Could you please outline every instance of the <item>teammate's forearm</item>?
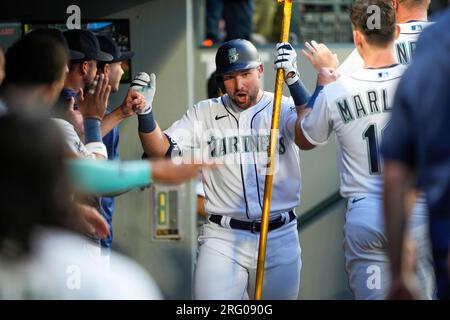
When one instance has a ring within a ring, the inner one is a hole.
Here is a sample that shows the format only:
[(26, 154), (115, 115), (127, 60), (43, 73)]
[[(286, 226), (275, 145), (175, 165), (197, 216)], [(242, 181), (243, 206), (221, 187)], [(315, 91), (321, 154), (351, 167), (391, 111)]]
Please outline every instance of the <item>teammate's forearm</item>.
[(409, 172), (405, 166), (393, 161), (386, 161), (383, 168), (384, 182), (384, 210), (385, 226), (388, 244), (388, 253), (391, 264), (391, 270), (393, 277), (401, 277), (403, 265), (402, 263), (403, 251), (405, 236), (405, 227), (407, 220), (407, 216), (405, 212), (405, 198), (407, 193), (408, 185)]
[(88, 151), (94, 155), (96, 160), (106, 160), (108, 157), (107, 150), (102, 140), (101, 133), (101, 120), (94, 118), (85, 117), (84, 119), (85, 141), (85, 146)]
[(317, 98), (317, 97), (324, 87), (323, 85), (317, 84), (317, 85), (314, 92), (310, 98), (309, 99), (306, 106), (309, 108), (313, 108), (315, 101)]
[(167, 137), (161, 130), (157, 124), (156, 127), (153, 131), (149, 133), (139, 132), (139, 135), (144, 152), (150, 157), (156, 157), (154, 158), (164, 157), (168, 150), (170, 145)]
[(120, 124), (123, 119), (125, 119), (125, 117), (122, 112), (120, 108), (121, 107), (118, 107), (110, 113), (106, 115), (103, 119), (101, 126), (101, 131), (102, 137), (106, 136), (113, 128)]
[(87, 194), (108, 194), (120, 192), (133, 188), (144, 187), (152, 182), (152, 174), (150, 162), (145, 160), (121, 162), (119, 161), (108, 161), (100, 162), (81, 159), (79, 160), (67, 160), (66, 164), (76, 192)]
[(297, 107), (305, 105), (308, 101), (310, 99), (311, 95), (304, 85), (300, 78), (298, 80), (288, 86), (291, 96), (293, 99), (294, 103)]
[(298, 147), (302, 150), (309, 150), (315, 148), (315, 145), (312, 145), (306, 138), (301, 127), (301, 123), (302, 121), (311, 110), (311, 109), (306, 107), (306, 105), (302, 105), (304, 106), (297, 107), (297, 118), (295, 126), (295, 141)]

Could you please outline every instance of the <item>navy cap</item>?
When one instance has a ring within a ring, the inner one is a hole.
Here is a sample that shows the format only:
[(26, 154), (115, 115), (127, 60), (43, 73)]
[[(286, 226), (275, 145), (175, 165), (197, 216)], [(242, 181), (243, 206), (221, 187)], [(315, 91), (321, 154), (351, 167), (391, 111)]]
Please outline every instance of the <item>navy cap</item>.
[(94, 60), (106, 62), (109, 62), (113, 60), (113, 56), (107, 53), (100, 50), (100, 46), (96, 37), (91, 31), (75, 29), (73, 30), (64, 31), (64, 35), (68, 43), (70, 49), (78, 51), (83, 53), (85, 57), (75, 60)]
[(68, 53), (70, 61), (71, 60), (79, 60), (84, 58), (84, 54), (82, 52), (70, 49), (66, 40), (63, 34), (60, 30), (51, 28), (46, 28), (48, 29), (38, 29), (34, 30), (27, 34), (27, 36), (40, 36), (42, 35), (51, 37), (55, 39), (63, 45), (66, 49)]
[(122, 52), (116, 42), (115, 40), (110, 37), (105, 36), (101, 35), (102, 36), (97, 36), (100, 46), (101, 50), (113, 56), (113, 60), (109, 62), (115, 62), (127, 60), (131, 59), (134, 55), (135, 53), (131, 51)]

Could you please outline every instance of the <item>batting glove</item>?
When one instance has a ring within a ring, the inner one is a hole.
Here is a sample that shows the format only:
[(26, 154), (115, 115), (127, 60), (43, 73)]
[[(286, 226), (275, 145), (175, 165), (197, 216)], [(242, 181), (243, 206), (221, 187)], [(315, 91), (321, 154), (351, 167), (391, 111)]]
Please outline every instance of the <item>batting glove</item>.
[(280, 68), (284, 69), (285, 81), (288, 86), (293, 84), (299, 80), (299, 74), (297, 68), (297, 55), (295, 50), (288, 41), (283, 43), (277, 43), (276, 48), (274, 66), (275, 70)]
[(144, 96), (145, 100), (145, 106), (142, 110), (137, 110), (136, 113), (141, 115), (148, 114), (152, 111), (152, 104), (153, 100), (156, 90), (156, 77), (154, 73), (151, 73), (150, 76), (144, 72), (139, 72), (132, 81), (130, 85), (130, 89), (134, 90), (140, 93)]

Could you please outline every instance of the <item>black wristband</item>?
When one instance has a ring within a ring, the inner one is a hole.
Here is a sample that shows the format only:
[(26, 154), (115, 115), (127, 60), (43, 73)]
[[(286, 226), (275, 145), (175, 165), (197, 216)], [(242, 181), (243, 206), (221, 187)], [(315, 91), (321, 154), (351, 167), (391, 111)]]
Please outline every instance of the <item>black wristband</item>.
[(293, 99), (295, 106), (299, 106), (303, 105), (307, 103), (310, 97), (310, 94), (300, 79), (294, 83), (293, 84), (288, 86), (290, 92)]
[(100, 142), (102, 141), (101, 134), (101, 128), (100, 126), (101, 122), (99, 119), (93, 118), (85, 118), (84, 121), (85, 140), (85, 144), (87, 144), (93, 142)]
[(156, 128), (156, 123), (154, 119), (153, 114), (151, 111), (150, 113), (142, 115), (138, 114), (138, 126), (139, 132), (145, 133), (149, 133), (153, 132)]

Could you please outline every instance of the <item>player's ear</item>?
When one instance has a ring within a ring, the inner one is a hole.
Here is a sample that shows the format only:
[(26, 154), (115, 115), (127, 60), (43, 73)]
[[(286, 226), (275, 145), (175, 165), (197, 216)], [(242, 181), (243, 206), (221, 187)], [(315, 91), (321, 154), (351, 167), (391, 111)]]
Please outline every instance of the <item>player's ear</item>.
[(361, 45), (361, 36), (358, 30), (354, 29), (353, 30), (353, 40), (356, 48), (360, 47)]
[(109, 76), (110, 72), (110, 64), (105, 64), (103, 68), (103, 73), (106, 75), (104, 76)]
[(397, 0), (391, 0), (392, 4), (392, 6), (394, 9), (396, 11), (398, 7), (398, 3)]
[(399, 35), (400, 35), (401, 29), (399, 25), (397, 23), (396, 26), (395, 39), (398, 39)]
[(80, 65), (80, 71), (83, 76), (85, 76), (88, 72), (89, 68), (89, 64), (88, 61), (83, 61)]
[(261, 79), (262, 77), (263, 70), (263, 66), (261, 63), (260, 66), (258, 68), (258, 79)]

